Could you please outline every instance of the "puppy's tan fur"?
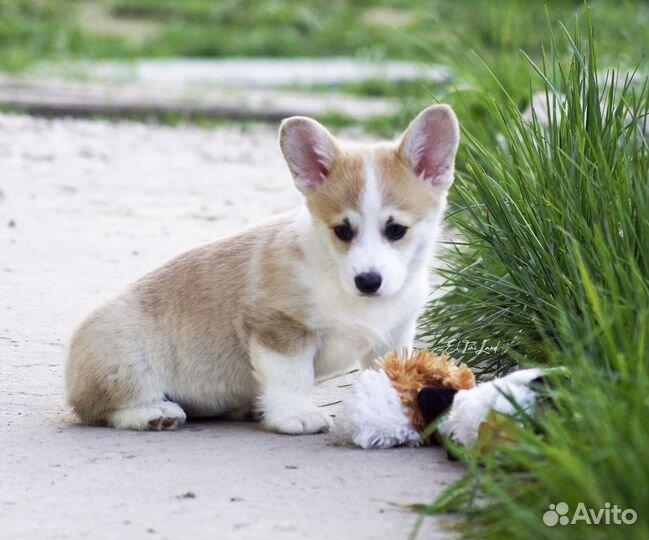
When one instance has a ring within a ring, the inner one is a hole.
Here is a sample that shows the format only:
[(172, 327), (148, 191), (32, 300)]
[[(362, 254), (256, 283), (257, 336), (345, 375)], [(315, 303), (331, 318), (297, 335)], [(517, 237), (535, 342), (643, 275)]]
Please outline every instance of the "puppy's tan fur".
[[(83, 421), (136, 429), (170, 429), (182, 424), (186, 415), (240, 414), (254, 408), (260, 409), (269, 428), (288, 433), (310, 433), (330, 428), (332, 420), (312, 404), (309, 395), (315, 379), (348, 368), (356, 357), (367, 361), (394, 348), (412, 346), (416, 317), (427, 296), (426, 264), (452, 177), (452, 161), (457, 145), (457, 123), (449, 108), (430, 108), (417, 118), (400, 143), (363, 146), (340, 145), (323, 127), (310, 119), (289, 119), (282, 127), (280, 143), (297, 186), (305, 194), (305, 207), (230, 238), (220, 240), (189, 251), (140, 279), (119, 297), (96, 311), (79, 327), (72, 341), (66, 369), (67, 399)], [(355, 288), (353, 275), (376, 268), (382, 272), (384, 284), (373, 298), (362, 297)], [(385, 224), (399, 218), (410, 230), (403, 239), (392, 243), (383, 238)], [(355, 240), (345, 243), (335, 236), (333, 228), (348, 216), (355, 221)], [(434, 134), (451, 129), (451, 137), (434, 144)]]

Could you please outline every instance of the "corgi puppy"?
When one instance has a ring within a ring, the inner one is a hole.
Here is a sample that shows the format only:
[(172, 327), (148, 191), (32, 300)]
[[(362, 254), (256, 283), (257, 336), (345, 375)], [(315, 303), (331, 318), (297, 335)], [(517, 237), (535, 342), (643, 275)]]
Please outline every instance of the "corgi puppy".
[(242, 233), (190, 250), (141, 278), (120, 296), (92, 313), (77, 330), (71, 342), (65, 376), (68, 402), (83, 422), (137, 430), (167, 430), (179, 427), (188, 416), (230, 415), (237, 418), (258, 412), (267, 428), (284, 434), (321, 433), (332, 428), (332, 419), (312, 402), (313, 383), (398, 348), (412, 348), (417, 319), (428, 296), (428, 265), (454, 173), (454, 161), (459, 141), (459, 125), (451, 108), (440, 104), (420, 112), (398, 142), (363, 145), (342, 144), (320, 123), (306, 117), (292, 117), (282, 122), (278, 141), (297, 188), (305, 196), (302, 208)]

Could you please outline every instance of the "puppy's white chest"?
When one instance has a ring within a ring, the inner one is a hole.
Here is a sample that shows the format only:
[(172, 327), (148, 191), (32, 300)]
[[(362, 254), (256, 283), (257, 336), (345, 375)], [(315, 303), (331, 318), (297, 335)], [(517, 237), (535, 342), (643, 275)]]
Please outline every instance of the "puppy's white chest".
[(353, 368), (357, 363), (362, 361), (373, 349), (373, 343), (361, 335), (357, 335), (351, 332), (339, 331), (337, 332), (329, 332), (323, 336), (321, 343), (315, 358), (314, 366), (316, 379), (321, 379), (341, 373)]
[(393, 348), (403, 345), (401, 326), (398, 322), (387, 317), (381, 319), (374, 314), (370, 317), (361, 317), (368, 314), (356, 313), (355, 315), (338, 318), (323, 318), (318, 350), (315, 360), (315, 368), (316, 378), (325, 378), (351, 369), (358, 364), (364, 365), (369, 358), (382, 355), (388, 352)]
[(321, 379), (349, 370), (359, 364), (366, 366), (370, 360), (398, 348), (412, 346), (415, 321), (425, 301), (428, 288), (425, 268), (411, 276), (411, 282), (399, 294), (384, 298), (364, 298), (351, 296), (323, 280), (311, 287), (310, 308), (307, 319), (307, 325), (314, 330), (319, 337), (318, 349), (315, 359), (315, 377)]

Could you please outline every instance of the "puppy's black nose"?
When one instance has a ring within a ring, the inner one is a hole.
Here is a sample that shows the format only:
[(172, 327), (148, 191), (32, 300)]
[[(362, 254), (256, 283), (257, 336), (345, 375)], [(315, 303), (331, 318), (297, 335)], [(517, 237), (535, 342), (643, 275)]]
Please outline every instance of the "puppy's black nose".
[(361, 293), (368, 294), (372, 294), (377, 292), (380, 287), (382, 282), (382, 278), (380, 274), (376, 272), (368, 272), (359, 274), (355, 278), (355, 283), (357, 288)]

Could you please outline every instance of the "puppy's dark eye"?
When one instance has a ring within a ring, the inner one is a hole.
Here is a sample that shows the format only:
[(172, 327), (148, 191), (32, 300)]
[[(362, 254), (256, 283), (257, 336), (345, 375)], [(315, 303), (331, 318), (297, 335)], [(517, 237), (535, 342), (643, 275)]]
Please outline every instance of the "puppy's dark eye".
[(349, 242), (353, 239), (354, 233), (353, 229), (349, 223), (344, 223), (333, 227), (333, 231), (337, 238), (344, 242)]
[(409, 227), (396, 223), (388, 223), (385, 229), (384, 233), (386, 238), (391, 241), (396, 241), (401, 239), (406, 233)]

